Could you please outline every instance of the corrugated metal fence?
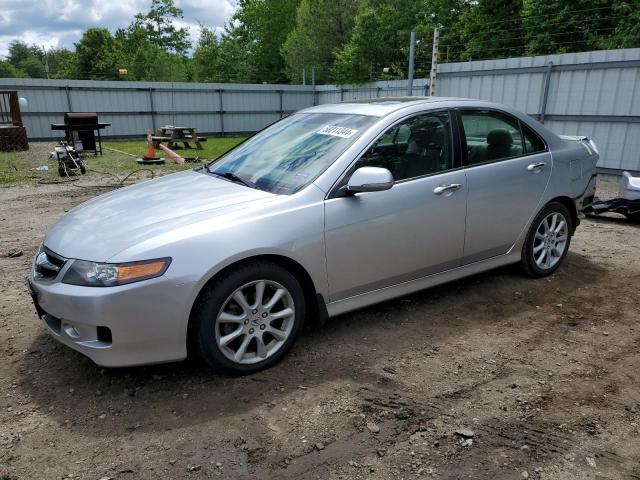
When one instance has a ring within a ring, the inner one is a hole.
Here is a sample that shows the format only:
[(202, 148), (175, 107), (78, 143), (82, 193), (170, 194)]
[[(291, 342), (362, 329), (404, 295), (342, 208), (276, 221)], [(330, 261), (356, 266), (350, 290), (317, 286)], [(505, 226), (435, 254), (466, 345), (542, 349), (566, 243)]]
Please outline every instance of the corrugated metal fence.
[(19, 79), (0, 79), (0, 88), (19, 90), (19, 94), (28, 100), (28, 108), (23, 111), (23, 117), (30, 139), (57, 138), (61, 133), (51, 131), (50, 123), (62, 123), (64, 111), (97, 112), (100, 120), (112, 124), (102, 133), (112, 137), (143, 136), (147, 129), (169, 124), (194, 127), (201, 133), (227, 133), (256, 131), (289, 113), (311, 105), (313, 101), (313, 91), (305, 86), (272, 85), (220, 84), (171, 83), (165, 82), (119, 82)]
[[(379, 82), (372, 86), (305, 86), (254, 84), (207, 84), (152, 82), (118, 82), (29, 79), (0, 79), (0, 89), (18, 90), (20, 96), (28, 99), (28, 107), (21, 113), (30, 139), (46, 139), (60, 137), (60, 132), (51, 131), (50, 123), (62, 123), (64, 112), (98, 112), (100, 121), (112, 124), (102, 134), (107, 137), (143, 136), (147, 129), (165, 125), (176, 125), (194, 127), (201, 133), (212, 134), (222, 134), (254, 132), (292, 112), (317, 104), (338, 102), (342, 100), (401, 95), (406, 94), (406, 81)], [(416, 83), (416, 94), (425, 95), (425, 80)]]
[(640, 49), (614, 50), (445, 64), (440, 65), (437, 89), (437, 94), (443, 96), (461, 96), (488, 100), (510, 105), (537, 118), (557, 134), (586, 135), (595, 140), (601, 155), (599, 166), (603, 169), (640, 171)]
[[(406, 94), (406, 81), (384, 81), (360, 86), (310, 85), (201, 84), (154, 82), (113, 82), (19, 79), (0, 79), (0, 90), (14, 89), (30, 103), (22, 113), (30, 139), (58, 138), (59, 134), (50, 130), (50, 123), (62, 122), (63, 113), (69, 111), (97, 111), (101, 120), (112, 124), (103, 134), (113, 137), (141, 136), (149, 129), (168, 124), (194, 127), (203, 134), (224, 134), (256, 131), (289, 113), (312, 105), (358, 99)], [(640, 49), (619, 50), (440, 64), (436, 95), (478, 98), (508, 104), (538, 118), (554, 131), (561, 134), (583, 134), (595, 139), (601, 152), (600, 166), (606, 169), (640, 171)], [(414, 81), (413, 95), (425, 95), (430, 91), (425, 78)]]

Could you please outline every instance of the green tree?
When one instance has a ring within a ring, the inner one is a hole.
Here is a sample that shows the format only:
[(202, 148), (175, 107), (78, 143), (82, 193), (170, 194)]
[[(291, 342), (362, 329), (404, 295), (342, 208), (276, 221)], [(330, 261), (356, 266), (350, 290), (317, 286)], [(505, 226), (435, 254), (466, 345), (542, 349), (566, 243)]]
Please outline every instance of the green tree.
[(238, 8), (229, 25), (230, 35), (245, 51), (245, 67), (249, 76), (248, 81), (277, 83), (286, 81), (286, 75), (284, 71), (284, 61), (281, 50), (289, 34), (296, 24), (296, 12), (301, 0), (240, 0)]
[(186, 82), (191, 80), (188, 59), (183, 56), (174, 53), (168, 52), (154, 45), (150, 45), (148, 48), (137, 50), (128, 65), (128, 74), (125, 80)]
[(117, 66), (116, 62), (117, 58), (114, 39), (110, 32), (104, 28), (90, 28), (84, 32), (83, 37), (76, 43), (77, 69), (78, 67), (77, 77), (81, 79), (102, 80), (112, 80), (118, 78)]
[(254, 82), (259, 81), (252, 78), (252, 70), (250, 65), (246, 47), (242, 40), (236, 33), (234, 29), (231, 25), (227, 24), (225, 31), (220, 40), (219, 45), (219, 50), (217, 62), (217, 66), (219, 74), (217, 81), (226, 82), (236, 82), (240, 83), (247, 82)]
[(76, 53), (64, 48), (52, 49), (46, 52), (47, 61), (49, 65), (50, 77), (58, 79), (64, 78), (67, 79), (73, 79), (77, 78), (78, 67)]
[(532, 55), (584, 51), (606, 48), (608, 38), (615, 32), (616, 26), (620, 24), (621, 17), (616, 16), (615, 5), (624, 3), (607, 0), (524, 0), (523, 11), (523, 22), (526, 38), (526, 54)]
[(173, 23), (175, 20), (183, 18), (183, 11), (178, 7), (176, 7), (173, 0), (152, 0), (150, 10), (146, 13), (140, 13), (135, 16), (135, 19), (130, 28), (143, 30), (146, 34), (149, 41), (162, 49), (184, 55), (190, 46), (189, 35), (186, 28), (176, 28)]
[(34, 49), (27, 44), (23, 42), (13, 40), (15, 41), (10, 42), (8, 51), (7, 60), (10, 63), (17, 69), (21, 63), (34, 56)]
[(290, 81), (294, 83), (301, 83), (301, 71), (305, 69), (309, 79), (312, 67), (316, 67), (316, 82), (328, 82), (334, 80), (330, 70), (333, 64), (337, 50), (349, 41), (360, 0), (302, 0), (297, 10), (296, 19), (296, 25), (289, 34), (282, 48), (282, 52), (286, 66), (286, 72)]
[(132, 27), (117, 30), (114, 36), (114, 47), (115, 69), (127, 69), (127, 76), (118, 77), (123, 80), (142, 81), (187, 81), (191, 79), (189, 66), (190, 60), (181, 54), (170, 52), (150, 41), (145, 30), (139, 27)]
[(465, 47), (462, 53), (464, 59), (483, 58), (496, 58), (522, 55), (525, 50), (525, 34), (522, 21), (523, 0), (480, 0), (463, 13), (459, 23), (460, 38)]
[(42, 78), (46, 77), (44, 66), (42, 59), (43, 54), (40, 48), (33, 46), (29, 46), (25, 43), (20, 41), (12, 41), (9, 46), (9, 50), (7, 60), (22, 76), (33, 78)]
[(219, 52), (220, 46), (215, 34), (211, 29), (201, 26), (199, 39), (196, 46), (192, 59), (192, 65), (194, 80), (198, 82), (213, 82), (220, 78), (219, 65)]
[(634, 48), (640, 46), (640, 0), (631, 0), (627, 1), (615, 1), (613, 7), (613, 12), (618, 20), (617, 24), (610, 36), (604, 43), (605, 47), (610, 49), (621, 48)]
[(26, 73), (29, 78), (46, 78), (46, 74), (44, 64), (37, 56), (33, 55), (20, 62), (19, 69), (20, 70)]
[(407, 70), (410, 32), (416, 30), (419, 38), (431, 37), (433, 30), (431, 23), (419, 23), (423, 5), (415, 0), (398, 0), (392, 4), (383, 0), (370, 0), (365, 3), (356, 16), (353, 31), (349, 42), (336, 52), (336, 61), (331, 71), (335, 80), (341, 83), (358, 83), (379, 79), (383, 68), (389, 68), (394, 78), (403, 78)]
[(7, 60), (0, 60), (0, 78), (19, 78), (26, 77), (26, 74), (22, 71), (17, 69)]

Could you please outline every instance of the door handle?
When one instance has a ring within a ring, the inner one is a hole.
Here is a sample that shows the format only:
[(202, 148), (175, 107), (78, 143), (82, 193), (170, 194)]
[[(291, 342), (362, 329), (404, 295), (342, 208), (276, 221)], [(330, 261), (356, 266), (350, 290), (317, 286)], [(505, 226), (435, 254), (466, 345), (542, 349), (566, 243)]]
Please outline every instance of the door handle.
[(436, 195), (441, 195), (444, 193), (448, 192), (452, 192), (460, 189), (461, 188), (461, 184), (451, 184), (447, 185), (444, 185), (436, 187), (432, 192)]
[(538, 171), (542, 169), (546, 166), (546, 163), (542, 162), (538, 163), (528, 165), (527, 170), (530, 172), (534, 172)]

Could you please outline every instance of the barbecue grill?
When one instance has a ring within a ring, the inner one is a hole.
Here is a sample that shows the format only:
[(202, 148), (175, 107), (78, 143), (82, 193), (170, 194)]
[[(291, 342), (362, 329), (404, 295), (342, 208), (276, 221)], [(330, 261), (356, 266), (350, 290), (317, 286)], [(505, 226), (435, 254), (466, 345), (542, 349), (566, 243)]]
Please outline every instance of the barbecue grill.
[(100, 130), (110, 126), (110, 123), (99, 122), (97, 113), (81, 112), (69, 112), (64, 114), (64, 124), (51, 124), (51, 130), (64, 130), (66, 139), (69, 145), (73, 146), (77, 152), (86, 151), (93, 151), (96, 156), (99, 152), (102, 156), (102, 150)]

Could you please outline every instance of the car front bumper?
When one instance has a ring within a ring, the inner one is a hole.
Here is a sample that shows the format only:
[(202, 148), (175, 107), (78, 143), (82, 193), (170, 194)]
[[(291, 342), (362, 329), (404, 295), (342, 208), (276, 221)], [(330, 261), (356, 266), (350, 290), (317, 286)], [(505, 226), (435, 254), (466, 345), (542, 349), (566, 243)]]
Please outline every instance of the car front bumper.
[(55, 280), (37, 280), (33, 275), (26, 280), (27, 287), (34, 301), (37, 313), (45, 327), (56, 340), (87, 356), (98, 365), (108, 367), (120, 367), (183, 360), (187, 353), (186, 345), (189, 304), (181, 294), (181, 289), (172, 281), (164, 276), (149, 280), (116, 287), (87, 287), (65, 284)]

